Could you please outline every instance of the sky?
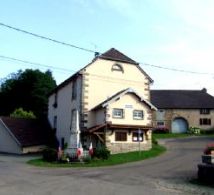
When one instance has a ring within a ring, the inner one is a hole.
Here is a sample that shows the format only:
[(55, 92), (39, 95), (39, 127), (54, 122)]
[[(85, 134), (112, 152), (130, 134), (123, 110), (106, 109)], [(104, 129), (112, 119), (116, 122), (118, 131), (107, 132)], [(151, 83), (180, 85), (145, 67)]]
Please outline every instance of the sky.
[[(154, 81), (151, 89), (194, 89), (199, 90), (206, 87), (209, 93), (214, 95), (214, 27), (214, 0), (94, 0), (24, 0), (20, 1), (14, 0), (0, 0), (0, 22), (21, 29), (74, 45), (85, 48), (98, 51), (102, 53), (113, 47), (135, 60), (142, 63), (141, 66)], [(94, 58), (94, 54), (92, 53), (65, 46), (41, 39), (0, 26), (0, 55), (38, 63), (63, 69), (69, 69), (67, 71), (54, 68), (50, 68), (58, 84), (66, 79), (78, 70), (90, 62)], [(21, 69), (31, 68), (46, 71), (47, 67), (23, 63), (4, 59), (0, 57), (0, 79), (6, 78), (9, 74), (14, 73)], [(149, 64), (159, 66), (197, 72), (207, 74), (196, 74), (184, 72), (179, 72), (163, 69), (155, 68), (144, 64)]]

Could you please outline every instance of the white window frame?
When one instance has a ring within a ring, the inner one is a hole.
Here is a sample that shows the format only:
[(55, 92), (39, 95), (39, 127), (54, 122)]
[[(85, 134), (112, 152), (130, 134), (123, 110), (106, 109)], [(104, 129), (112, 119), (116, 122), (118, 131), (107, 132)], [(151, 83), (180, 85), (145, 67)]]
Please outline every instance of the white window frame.
[(113, 111), (113, 116), (112, 114), (113, 118), (117, 118), (120, 119), (124, 118), (124, 110), (119, 108), (114, 108)]
[(143, 120), (144, 118), (144, 114), (143, 110), (133, 110), (133, 119), (139, 120)]

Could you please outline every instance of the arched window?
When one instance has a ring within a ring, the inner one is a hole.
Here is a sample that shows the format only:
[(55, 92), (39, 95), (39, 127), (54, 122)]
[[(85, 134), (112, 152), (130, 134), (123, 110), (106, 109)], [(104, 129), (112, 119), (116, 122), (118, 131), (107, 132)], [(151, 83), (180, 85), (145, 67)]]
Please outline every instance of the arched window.
[(124, 69), (123, 69), (122, 65), (118, 64), (114, 64), (111, 69), (113, 71), (118, 71), (124, 73)]

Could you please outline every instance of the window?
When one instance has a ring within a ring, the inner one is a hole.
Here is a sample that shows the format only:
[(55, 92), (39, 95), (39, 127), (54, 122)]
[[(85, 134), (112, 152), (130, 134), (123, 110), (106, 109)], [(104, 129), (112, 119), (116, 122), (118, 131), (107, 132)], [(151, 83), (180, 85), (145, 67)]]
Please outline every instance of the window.
[(133, 119), (142, 120), (143, 118), (143, 111), (141, 110), (134, 110), (133, 113)]
[(165, 124), (164, 121), (158, 121), (157, 124), (158, 127), (162, 127), (166, 125)]
[(200, 109), (200, 114), (210, 114), (210, 109)]
[(123, 73), (124, 73), (124, 69), (123, 69), (122, 65), (118, 64), (115, 64), (113, 65), (111, 70), (114, 71), (119, 71)]
[(139, 133), (137, 132), (133, 132), (132, 135), (132, 141), (135, 142), (140, 142), (138, 141), (142, 142), (143, 140), (143, 132)]
[(57, 116), (54, 116), (53, 124), (53, 128), (56, 129), (57, 129)]
[(123, 109), (113, 109), (113, 118), (123, 118), (124, 116)]
[(64, 150), (65, 142), (64, 137), (61, 137), (61, 144), (60, 145), (62, 150)]
[(115, 141), (127, 141), (127, 133), (125, 132), (115, 132)]
[(72, 100), (75, 100), (77, 96), (77, 82), (75, 79), (72, 84)]
[(201, 118), (200, 121), (200, 125), (211, 125), (211, 119), (207, 118)]
[(53, 107), (56, 108), (57, 108), (58, 95), (59, 94), (55, 93), (54, 100), (54, 102)]

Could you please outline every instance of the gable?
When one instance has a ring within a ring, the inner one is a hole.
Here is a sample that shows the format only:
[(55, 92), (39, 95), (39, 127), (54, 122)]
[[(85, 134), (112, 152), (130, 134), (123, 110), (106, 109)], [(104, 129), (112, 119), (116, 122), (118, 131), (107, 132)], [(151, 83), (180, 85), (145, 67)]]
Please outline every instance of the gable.
[[(157, 110), (155, 106), (153, 106), (153, 105), (138, 94), (131, 88), (127, 88), (127, 89), (122, 90), (113, 95), (101, 103), (99, 104), (94, 108), (92, 109), (94, 110), (98, 109), (102, 107), (106, 107), (110, 105), (110, 104), (114, 104), (114, 102), (116, 102), (122, 99), (125, 99), (125, 103), (133, 102), (133, 98), (134, 100), (134, 104), (138, 103), (139, 104), (143, 104), (150, 108), (151, 109)], [(129, 98), (128, 99), (124, 98), (124, 96)]]
[(1, 152), (12, 153), (21, 153), (21, 148), (19, 143), (16, 139), (10, 132), (7, 128), (2, 122), (0, 119), (0, 150)]
[(126, 94), (122, 96), (114, 101), (113, 101), (108, 104), (109, 108), (117, 108), (128, 109), (145, 110), (149, 110), (151, 109), (149, 105), (145, 102), (143, 100), (142, 102), (140, 98), (133, 93), (126, 93)]

